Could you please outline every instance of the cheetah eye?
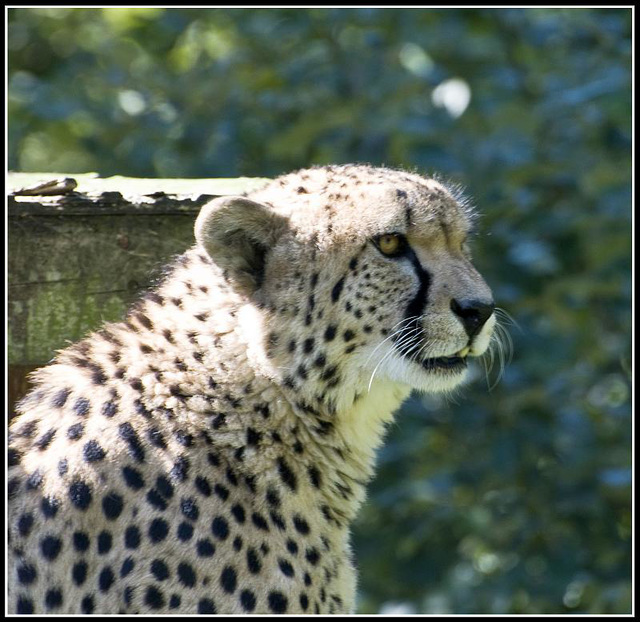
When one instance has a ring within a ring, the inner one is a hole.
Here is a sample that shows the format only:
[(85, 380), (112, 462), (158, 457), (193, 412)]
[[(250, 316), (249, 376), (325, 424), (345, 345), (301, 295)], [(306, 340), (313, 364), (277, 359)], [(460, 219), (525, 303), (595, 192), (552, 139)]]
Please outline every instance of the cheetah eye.
[(392, 257), (400, 255), (406, 248), (407, 243), (406, 239), (403, 235), (394, 233), (384, 234), (375, 238), (374, 242), (378, 248), (384, 255)]

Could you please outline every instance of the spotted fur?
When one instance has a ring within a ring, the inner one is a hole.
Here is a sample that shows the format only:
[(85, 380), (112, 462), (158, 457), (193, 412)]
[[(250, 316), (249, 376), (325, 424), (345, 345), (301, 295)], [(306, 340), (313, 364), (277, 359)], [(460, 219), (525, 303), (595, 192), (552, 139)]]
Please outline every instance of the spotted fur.
[[(346, 613), (354, 611), (356, 579), (349, 541), (349, 526), (362, 503), (386, 424), (410, 390), (447, 391), (463, 381), (467, 354), (478, 355), (486, 350), (494, 323), (490, 291), (470, 263), (464, 240), (472, 223), (472, 211), (439, 182), (410, 173), (358, 165), (308, 169), (284, 176), (248, 196), (217, 199), (203, 209), (195, 226), (196, 244), (176, 261), (162, 282), (138, 302), (123, 322), (110, 324), (65, 350), (33, 376), (34, 388), (21, 403), (9, 434), (9, 611), (20, 613)], [(399, 256), (385, 256), (376, 244), (379, 235), (397, 234), (405, 245)]]

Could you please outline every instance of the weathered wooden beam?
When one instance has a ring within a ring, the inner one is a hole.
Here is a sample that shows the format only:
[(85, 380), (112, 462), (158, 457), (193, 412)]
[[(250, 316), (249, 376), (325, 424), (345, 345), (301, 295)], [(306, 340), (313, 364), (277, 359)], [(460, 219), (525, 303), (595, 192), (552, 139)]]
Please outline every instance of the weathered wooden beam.
[[(10, 404), (23, 392), (25, 371), (47, 363), (57, 350), (80, 338), (106, 321), (119, 321), (132, 301), (159, 276), (163, 265), (193, 244), (193, 223), (201, 206), (215, 197), (243, 193), (264, 184), (267, 180), (258, 178), (216, 179), (141, 179), (121, 177), (101, 178), (94, 174), (75, 175), (10, 173), (8, 177), (8, 356), (10, 367), (9, 387), (14, 391)], [(36, 194), (13, 194), (41, 185)], [(76, 180), (76, 186), (62, 181), (70, 178)], [(58, 184), (45, 184), (50, 180), (62, 180)], [(47, 192), (59, 192), (63, 194), (42, 194)]]

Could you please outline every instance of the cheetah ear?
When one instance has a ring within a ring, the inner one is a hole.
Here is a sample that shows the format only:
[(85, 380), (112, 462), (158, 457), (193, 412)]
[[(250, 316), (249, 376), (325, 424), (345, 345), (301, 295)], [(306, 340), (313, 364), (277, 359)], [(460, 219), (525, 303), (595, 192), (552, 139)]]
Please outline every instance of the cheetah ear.
[(261, 286), (264, 276), (265, 260), (267, 253), (276, 243), (279, 238), (288, 228), (288, 219), (274, 212), (267, 207), (243, 197), (234, 196), (215, 199), (202, 207), (195, 223), (195, 237), (197, 242), (223, 271), (226, 277), (245, 294), (251, 294)]

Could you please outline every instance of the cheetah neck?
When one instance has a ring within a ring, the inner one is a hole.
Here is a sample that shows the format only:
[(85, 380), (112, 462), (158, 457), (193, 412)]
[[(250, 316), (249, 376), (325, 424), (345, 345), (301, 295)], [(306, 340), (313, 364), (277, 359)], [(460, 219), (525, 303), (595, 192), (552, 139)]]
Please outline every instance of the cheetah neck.
[[(180, 425), (193, 424), (193, 431), (207, 430), (214, 444), (234, 462), (240, 458), (247, 473), (264, 473), (284, 454), (305, 468), (316, 464), (329, 484), (323, 491), (329, 505), (347, 521), (352, 520), (365, 497), (367, 483), (373, 475), (376, 451), (383, 441), (385, 428), (410, 390), (407, 386), (380, 380), (368, 387), (369, 377), (348, 377), (331, 395), (331, 400), (318, 400), (312, 381), (294, 390), (283, 383), (283, 373), (266, 354), (262, 311), (240, 297), (234, 296), (211, 276), (211, 268), (187, 253), (189, 281), (181, 275), (182, 266), (156, 291), (172, 310), (171, 323), (162, 314), (163, 307), (152, 299), (144, 303), (142, 310), (153, 324), (154, 332), (139, 325), (135, 311), (128, 319), (135, 324), (135, 336), (123, 324), (112, 327), (122, 342), (121, 365), (126, 366), (125, 379), (138, 378), (144, 389), (143, 403), (150, 411), (175, 412)], [(141, 340), (156, 350), (154, 369), (150, 367), (138, 348)], [(257, 446), (251, 446), (247, 438), (259, 439)], [(95, 350), (104, 347), (98, 339), (93, 346)], [(183, 355), (190, 351), (198, 353), (198, 358)], [(302, 444), (304, 452), (295, 449)]]
[[(366, 485), (374, 474), (376, 451), (382, 443), (387, 425), (393, 420), (393, 415), (411, 391), (408, 386), (380, 380), (368, 386), (368, 376), (355, 377), (344, 383), (329, 401), (319, 400), (313, 387), (292, 389), (282, 382), (282, 375), (263, 352), (264, 332), (259, 311), (248, 304), (238, 312), (238, 335), (246, 345), (246, 361), (254, 371), (257, 386), (264, 385), (277, 392), (282, 404), (286, 404), (286, 415), (277, 423), (279, 430), (294, 429), (304, 439), (305, 453), (313, 463), (321, 465), (327, 479), (333, 483), (324, 492), (329, 506), (336, 509), (347, 520), (353, 520), (366, 495)], [(305, 460), (304, 456), (298, 456), (297, 460)]]

